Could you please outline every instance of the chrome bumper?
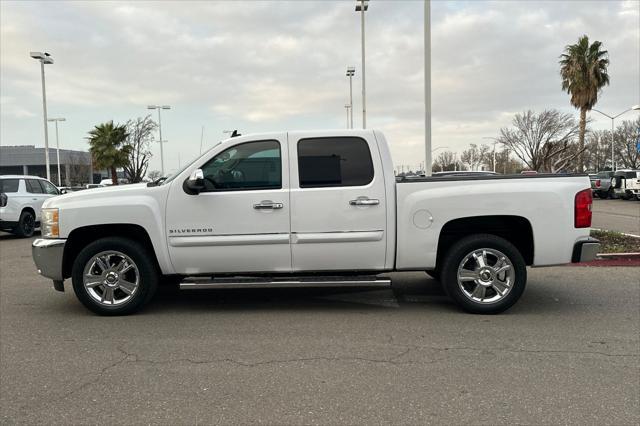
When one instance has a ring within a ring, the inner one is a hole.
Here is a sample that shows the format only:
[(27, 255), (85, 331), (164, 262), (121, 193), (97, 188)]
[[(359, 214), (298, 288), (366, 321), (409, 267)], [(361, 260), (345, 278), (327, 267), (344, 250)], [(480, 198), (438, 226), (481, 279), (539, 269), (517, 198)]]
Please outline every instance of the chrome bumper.
[(599, 252), (601, 246), (599, 240), (591, 237), (575, 242), (572, 258), (572, 263), (587, 262), (594, 260)]
[(62, 271), (63, 256), (66, 239), (36, 239), (32, 244), (32, 255), (39, 274), (50, 279), (54, 280), (54, 287), (58, 281), (60, 285), (64, 279)]

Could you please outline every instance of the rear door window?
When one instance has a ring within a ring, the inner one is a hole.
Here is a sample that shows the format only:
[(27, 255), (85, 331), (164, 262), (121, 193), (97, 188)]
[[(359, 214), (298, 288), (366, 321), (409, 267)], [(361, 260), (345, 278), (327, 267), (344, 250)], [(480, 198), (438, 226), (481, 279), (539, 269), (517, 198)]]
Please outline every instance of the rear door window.
[(18, 192), (19, 184), (19, 179), (0, 179), (0, 192), (5, 193), (14, 193)]
[(373, 180), (374, 172), (371, 154), (367, 143), (364, 139), (356, 137), (328, 137), (326, 138), (317, 138), (301, 139), (298, 143), (297, 149), (298, 153), (299, 183), (301, 188), (348, 186), (361, 186), (369, 184)]

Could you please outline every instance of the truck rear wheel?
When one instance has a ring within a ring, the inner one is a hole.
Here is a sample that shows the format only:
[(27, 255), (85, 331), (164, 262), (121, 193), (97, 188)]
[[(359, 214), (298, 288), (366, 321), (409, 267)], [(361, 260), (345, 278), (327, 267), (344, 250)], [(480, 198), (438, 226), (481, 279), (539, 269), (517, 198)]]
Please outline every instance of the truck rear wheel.
[(157, 287), (158, 279), (158, 271), (147, 250), (137, 242), (125, 238), (115, 237), (109, 237), (100, 239), (88, 245), (80, 251), (73, 264), (72, 271), (72, 278), (74, 291), (79, 300), (90, 310), (100, 315), (127, 315), (135, 312), (151, 299)]
[(522, 256), (516, 247), (505, 239), (489, 234), (479, 234), (466, 237), (455, 243), (447, 252), (442, 269), (441, 277), (444, 289), (451, 298), (462, 308), (470, 313), (483, 314), (496, 314), (504, 311), (509, 308), (521, 297), (526, 285), (526, 265)]

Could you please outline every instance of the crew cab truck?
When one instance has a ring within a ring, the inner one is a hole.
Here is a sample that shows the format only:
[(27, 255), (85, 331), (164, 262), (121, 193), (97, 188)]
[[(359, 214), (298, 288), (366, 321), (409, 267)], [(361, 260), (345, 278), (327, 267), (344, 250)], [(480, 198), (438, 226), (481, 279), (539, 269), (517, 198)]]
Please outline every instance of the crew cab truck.
[(392, 284), (381, 274), (393, 271), (426, 271), (440, 281), (448, 294), (463, 309), (476, 313), (498, 313), (512, 306), (524, 292), (528, 266), (543, 266), (593, 260), (600, 244), (589, 236), (592, 198), (587, 175), (459, 176), (395, 179), (389, 147), (382, 133), (373, 129), (256, 134), (234, 137), (222, 142), (160, 184), (138, 184), (86, 190), (54, 198), (44, 203), (42, 238), (33, 241), (33, 256), (39, 273), (53, 280), (55, 290), (64, 290), (64, 280), (70, 278), (77, 298), (93, 312), (105, 315), (129, 314), (138, 310), (151, 298), (159, 282), (178, 282), (181, 289), (287, 286), (371, 286)]

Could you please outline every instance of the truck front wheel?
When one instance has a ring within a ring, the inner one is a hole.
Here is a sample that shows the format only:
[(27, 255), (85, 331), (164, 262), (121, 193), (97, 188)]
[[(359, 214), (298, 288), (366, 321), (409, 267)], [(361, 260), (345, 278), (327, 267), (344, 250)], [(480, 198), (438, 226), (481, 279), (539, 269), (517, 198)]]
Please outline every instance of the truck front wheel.
[(73, 264), (72, 271), (72, 278), (74, 291), (79, 300), (90, 310), (100, 315), (125, 315), (133, 313), (138, 310), (149, 301), (155, 292), (158, 281), (158, 271), (147, 250), (137, 242), (125, 238), (115, 237), (109, 237), (100, 239), (88, 245), (80, 251)]
[(460, 307), (469, 312), (479, 314), (496, 314), (504, 311), (512, 306), (521, 296), (524, 291), (526, 283), (526, 265), (522, 256), (516, 247), (505, 239), (489, 234), (478, 234), (466, 237), (455, 243), (448, 251), (443, 264), (441, 275), (442, 282), (446, 292)]

